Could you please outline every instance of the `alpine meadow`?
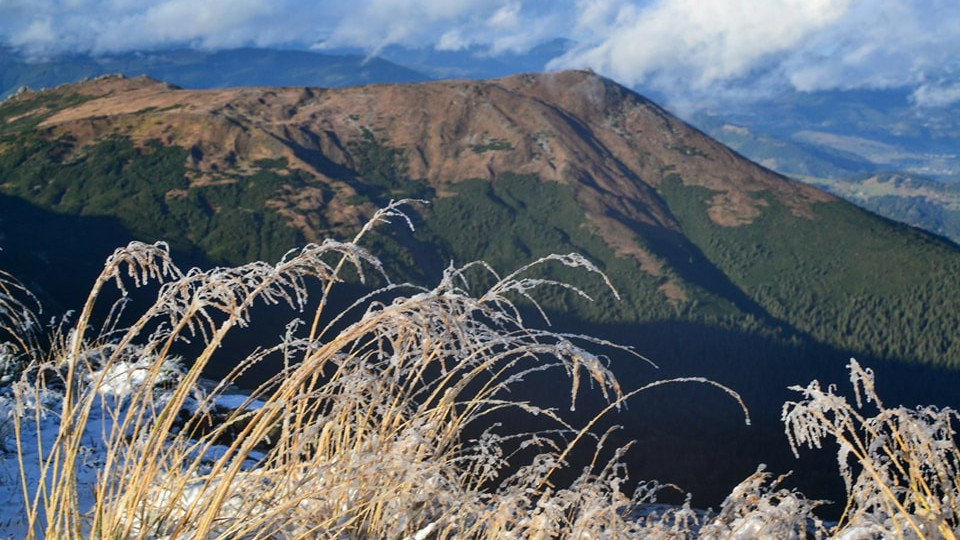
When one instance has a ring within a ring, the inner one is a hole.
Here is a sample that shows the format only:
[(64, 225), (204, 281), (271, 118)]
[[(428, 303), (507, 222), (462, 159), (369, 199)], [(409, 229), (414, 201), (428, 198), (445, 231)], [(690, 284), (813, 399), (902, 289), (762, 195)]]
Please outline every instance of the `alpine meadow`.
[(0, 398), (9, 414), (0, 420), (3, 498), (17, 511), (0, 521), (0, 532), (26, 538), (844, 538), (956, 538), (960, 531), (960, 455), (954, 438), (960, 359), (960, 249), (944, 238), (886, 219), (751, 162), (632, 91), (589, 71), (563, 71), (478, 81), (456, 80), (340, 88), (270, 87), (188, 90), (145, 77), (108, 76), (10, 96), (0, 106)]

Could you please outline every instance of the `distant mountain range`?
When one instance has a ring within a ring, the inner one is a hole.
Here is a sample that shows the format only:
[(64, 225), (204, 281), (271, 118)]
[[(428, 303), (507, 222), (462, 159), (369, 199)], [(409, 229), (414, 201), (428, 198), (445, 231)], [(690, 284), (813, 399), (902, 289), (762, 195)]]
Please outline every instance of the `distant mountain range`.
[(689, 119), (709, 133), (759, 162), (790, 175), (835, 178), (863, 172), (897, 172), (943, 179), (956, 178), (960, 172), (960, 154), (957, 150), (960, 139), (960, 117), (956, 106), (924, 106), (916, 104), (907, 88), (883, 90), (860, 90), (803, 92), (789, 91), (769, 99), (756, 101), (746, 106), (696, 113)]
[[(818, 378), (839, 381), (850, 355), (876, 367), (891, 401), (955, 404), (960, 362), (960, 248), (931, 234), (878, 217), (811, 186), (785, 178), (747, 160), (636, 93), (588, 72), (576, 71), (477, 81), (464, 80), (327, 89), (298, 86), (186, 90), (145, 77), (106, 77), (38, 92), (22, 92), (0, 103), (0, 268), (16, 273), (52, 307), (74, 308), (111, 249), (130, 240), (168, 240), (179, 259), (202, 265), (278, 260), (288, 248), (329, 237), (346, 238), (379, 206), (394, 198), (426, 199), (430, 205), (410, 207), (416, 230), (388, 226), (368, 244), (395, 277), (430, 284), (448, 263), (482, 259), (502, 273), (549, 253), (580, 252), (602, 267), (623, 296), (619, 303), (596, 281), (582, 283), (595, 303), (559, 289), (543, 298), (544, 308), (558, 328), (624, 342), (662, 366), (657, 372), (639, 359), (610, 352), (614, 369), (629, 388), (663, 376), (706, 375), (741, 392), (754, 413), (754, 427), (743, 426), (736, 404), (708, 387), (686, 387), (651, 391), (615, 420), (625, 426), (621, 436), (645, 441), (634, 459), (636, 477), (678, 482), (712, 504), (763, 461), (779, 472), (795, 468), (779, 425), (780, 404), (791, 396), (785, 387)], [(834, 488), (829, 463), (815, 465), (798, 477), (811, 497)], [(544, 276), (581, 282), (584, 277), (553, 269)], [(552, 395), (549, 386), (534, 386), (530, 394)]]
[[(819, 186), (882, 215), (960, 241), (960, 215), (950, 187), (932, 188), (943, 195), (932, 197), (896, 190), (881, 198), (859, 196), (853, 186), (876, 175), (909, 178), (914, 185), (931, 180), (949, 182), (960, 177), (960, 116), (955, 106), (917, 107), (905, 89), (861, 91), (787, 92), (773, 98), (718, 110), (698, 111), (683, 118), (748, 158), (781, 173)], [(0, 96), (8, 96), (21, 87), (46, 88), (112, 73), (134, 76), (143, 74), (187, 88), (222, 88), (242, 86), (288, 86), (341, 87), (380, 82), (412, 82), (444, 78), (484, 79), (522, 72), (537, 72), (576, 43), (557, 38), (522, 54), (507, 52), (493, 56), (478, 47), (449, 51), (388, 46), (371, 58), (362, 50), (303, 51), (295, 50), (238, 49), (218, 51), (174, 50), (149, 51), (96, 56), (78, 55), (28, 60), (10, 49), (0, 49)]]
[(10, 49), (0, 47), (0, 97), (5, 97), (22, 87), (41, 89), (109, 74), (145, 75), (188, 88), (221, 88), (243, 86), (289, 86), (340, 87), (381, 82), (414, 82), (428, 80), (428, 76), (377, 57), (368, 58), (361, 54), (343, 54), (331, 55), (305, 51), (246, 48), (217, 51), (203, 51), (187, 49), (135, 52), (95, 56), (80, 54), (28, 60)]

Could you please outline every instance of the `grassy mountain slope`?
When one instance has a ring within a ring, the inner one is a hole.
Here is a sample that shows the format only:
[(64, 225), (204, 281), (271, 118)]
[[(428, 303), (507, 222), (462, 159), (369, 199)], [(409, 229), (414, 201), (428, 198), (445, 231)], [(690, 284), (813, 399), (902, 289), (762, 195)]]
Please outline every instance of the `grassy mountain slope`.
[[(909, 92), (903, 89), (886, 90), (788, 93), (745, 107), (732, 106), (722, 111), (703, 111), (688, 117), (692, 124), (750, 159), (783, 174), (824, 188), (872, 212), (958, 240), (958, 215), (942, 198), (898, 191), (877, 197), (853, 191), (865, 175), (900, 170), (907, 171), (913, 182), (923, 182), (916, 175), (945, 179), (956, 177), (956, 131), (952, 107), (914, 105)], [(443, 51), (386, 47), (377, 58), (368, 58), (361, 50), (311, 51), (246, 48), (217, 51), (179, 50), (145, 51), (95, 56), (75, 55), (28, 60), (12, 49), (0, 50), (0, 96), (9, 95), (19, 87), (44, 88), (110, 73), (143, 74), (188, 88), (220, 88), (236, 86), (312, 86), (339, 87), (378, 82), (416, 82), (432, 77), (490, 78), (525, 71), (540, 71), (548, 60), (561, 54), (572, 45), (566, 40), (553, 40), (522, 54), (506, 53), (495, 58), (478, 49)]]
[[(395, 224), (370, 246), (389, 261), (392, 274), (429, 284), (451, 258), (460, 264), (481, 257), (502, 273), (550, 252), (579, 251), (602, 266), (624, 298), (618, 303), (598, 282), (582, 284), (597, 300), (589, 304), (560, 289), (543, 302), (558, 328), (604, 336), (631, 345), (663, 367), (658, 375), (709, 375), (742, 391), (764, 429), (742, 427), (735, 405), (705, 389), (647, 399), (629, 412), (625, 436), (660, 442), (642, 449), (638, 476), (718, 485), (711, 495), (720, 496), (757, 465), (756, 447), (772, 453), (761, 460), (791, 468), (786, 444), (779, 440), (778, 412), (788, 385), (819, 377), (837, 380), (851, 354), (910, 375), (899, 379), (902, 400), (949, 401), (956, 372), (903, 366), (959, 366), (960, 291), (952, 278), (960, 268), (960, 251), (950, 243), (877, 217), (802, 183), (791, 181), (747, 161), (633, 92), (584, 71), (496, 79), (373, 86), (336, 90), (305, 88), (248, 88), (208, 91), (180, 90), (146, 78), (109, 78), (13, 97), (0, 106), (0, 203), (18, 212), (0, 221), (0, 264), (36, 283), (65, 308), (76, 304), (64, 291), (86, 291), (90, 278), (71, 259), (68, 238), (90, 247), (76, 255), (101, 261), (119, 238), (166, 241), (199, 264), (234, 264), (255, 259), (276, 260), (290, 247), (329, 236), (345, 238), (387, 200), (410, 197), (431, 201), (413, 209), (415, 232)], [(615, 366), (631, 386), (653, 379), (654, 373), (638, 359), (614, 357)], [(715, 463), (725, 459), (726, 470), (692, 470), (690, 462)], [(548, 277), (570, 277), (557, 268)], [(550, 395), (549, 386), (529, 390)], [(710, 498), (710, 488), (694, 490)]]
[(419, 85), (383, 85), (344, 90), (261, 88), (199, 92), (178, 90), (148, 79), (109, 78), (21, 96), (3, 102), (0, 147), (3, 193), (60, 214), (114, 217), (136, 239), (166, 238), (178, 250), (217, 264), (277, 258), (289, 247), (319, 238), (323, 230), (349, 234), (378, 205), (399, 196), (432, 199), (415, 234), (394, 233), (403, 246), (384, 246), (419, 270), (418, 279), (430, 279), (449, 257), (462, 261), (481, 257), (501, 270), (545, 253), (575, 249), (603, 262), (628, 299), (618, 305), (603, 298), (585, 308), (558, 297), (556, 311), (581, 310), (586, 318), (602, 325), (681, 320), (792, 341), (809, 339), (856, 354), (891, 360), (952, 365), (958, 357), (953, 337), (955, 298), (948, 275), (956, 267), (957, 250), (931, 237), (875, 218), (812, 188), (787, 180), (744, 160), (637, 95), (591, 74), (574, 72), (537, 76), (517, 76), (490, 82), (444, 82)]

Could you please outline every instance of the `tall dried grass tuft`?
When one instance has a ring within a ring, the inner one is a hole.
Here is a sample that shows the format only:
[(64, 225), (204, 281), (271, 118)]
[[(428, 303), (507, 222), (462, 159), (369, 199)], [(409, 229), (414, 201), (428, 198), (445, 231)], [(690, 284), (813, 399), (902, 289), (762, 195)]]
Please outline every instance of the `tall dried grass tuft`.
[[(321, 317), (331, 290), (348, 267), (362, 278), (371, 271), (383, 274), (379, 261), (356, 244), (375, 222), (401, 217), (400, 202), (381, 210), (352, 243), (328, 241), (291, 252), (277, 264), (253, 263), (238, 267), (180, 271), (163, 245), (130, 244), (109, 257), (74, 325), (46, 352), (25, 341), (15, 343), (30, 359), (13, 389), (17, 405), (16, 438), (30, 538), (553, 538), (641, 537), (640, 523), (630, 517), (637, 505), (654, 499), (652, 490), (622, 493), (625, 471), (618, 458), (588, 467), (569, 487), (554, 487), (550, 477), (565, 464), (571, 445), (592, 435), (601, 447), (605, 439), (568, 424), (557, 411), (524, 400), (514, 389), (537, 372), (555, 369), (568, 375), (571, 409), (587, 381), (614, 409), (633, 393), (624, 393), (603, 360), (578, 344), (597, 340), (525, 327), (515, 299), (532, 299), (536, 287), (561, 286), (587, 296), (571, 285), (528, 277), (531, 267), (551, 263), (580, 269), (607, 281), (597, 267), (578, 255), (548, 256), (504, 277), (481, 263), (446, 270), (438, 286), (397, 297), (405, 289), (391, 285), (360, 299), (343, 313)], [(254, 303), (287, 304), (298, 313), (308, 307), (307, 289), (322, 291), (309, 331), (295, 319), (275, 344), (258, 349), (214, 385), (202, 385), (201, 376), (228, 333), (249, 326)], [(104, 287), (113, 282), (125, 296), (128, 284), (140, 285), (159, 282), (156, 300), (132, 322), (121, 327), (113, 314), (99, 328), (94, 321)], [(557, 429), (518, 436), (500, 432), (490, 418), (507, 411), (551, 419)], [(272, 362), (278, 374), (238, 403), (226, 405), (233, 383), (252, 365)], [(469, 272), (489, 272), (495, 283), (479, 295), (469, 293)], [(186, 364), (170, 352), (184, 340), (202, 343), (202, 350)], [(536, 455), (525, 466), (508, 470), (515, 451)], [(78, 473), (87, 466), (97, 470), (93, 485), (78, 484)], [(59, 425), (55, 440), (39, 434), (52, 416)], [(22, 320), (8, 317), (8, 326), (20, 328)], [(24, 471), (40, 469), (38, 478)]]
[(824, 389), (817, 380), (804, 387), (791, 387), (803, 395), (802, 401), (785, 403), (783, 419), (788, 437), (795, 453), (801, 445), (820, 448), (825, 440), (834, 439), (838, 445), (837, 462), (846, 487), (848, 498), (843, 517), (834, 533), (840, 538), (853, 540), (861, 538), (954, 539), (960, 536), (960, 457), (955, 438), (955, 429), (960, 416), (952, 409), (929, 406), (912, 409), (904, 407), (886, 407), (877, 395), (872, 371), (851, 360), (849, 367), (855, 400), (851, 403), (832, 385)]
[[(830, 530), (813, 515), (817, 505), (760, 468), (733, 490), (716, 513), (653, 504), (663, 486), (650, 482), (626, 494), (625, 448), (605, 449), (610, 433), (593, 433), (601, 418), (638, 393), (663, 384), (694, 382), (717, 386), (743, 406), (736, 393), (707, 379), (691, 378), (658, 381), (624, 392), (602, 358), (585, 350), (584, 345), (617, 346), (585, 336), (574, 336), (525, 326), (518, 298), (538, 309), (535, 289), (550, 285), (588, 296), (574, 285), (533, 277), (532, 268), (548, 264), (581, 269), (617, 293), (600, 270), (578, 255), (550, 255), (503, 277), (482, 262), (447, 269), (435, 288), (389, 285), (360, 298), (341, 313), (326, 313), (332, 289), (348, 272), (364, 280), (371, 272), (386, 277), (378, 259), (357, 245), (375, 224), (393, 218), (406, 220), (400, 201), (381, 210), (351, 242), (324, 241), (289, 253), (276, 265), (257, 262), (237, 267), (182, 271), (172, 261), (166, 245), (133, 243), (111, 255), (72, 325), (60, 324), (43, 337), (36, 299), (10, 275), (0, 273), (0, 407), (13, 403), (13, 415), (0, 419), (0, 442), (11, 429), (16, 447), (0, 446), (0, 453), (16, 453), (25, 508), (25, 538), (188, 538), (192, 539), (381, 538), (420, 540), (455, 538), (653, 538), (657, 539), (836, 538), (956, 539), (960, 528), (960, 457), (954, 435), (959, 413), (950, 409), (885, 407), (875, 392), (873, 373), (851, 360), (854, 403), (816, 381), (796, 389), (804, 398), (784, 405), (783, 420), (795, 454), (802, 445), (821, 447), (831, 437), (839, 444), (838, 461), (849, 495), (842, 521)], [(294, 317), (274, 343), (263, 343), (216, 382), (201, 379), (229, 333), (249, 331), (255, 304), (286, 304), (297, 316), (312, 308), (309, 323)], [(571, 426), (560, 411), (525, 399), (521, 386), (550, 369), (565, 374), (570, 410), (590, 390), (607, 404), (587, 425)], [(562, 486), (555, 477), (586, 438), (597, 446), (593, 461)], [(157, 285), (156, 299), (141, 313), (122, 315), (128, 286)], [(517, 434), (496, 423), (506, 415), (532, 415), (548, 421), (544, 431)], [(267, 363), (276, 375), (244, 396), (234, 386), (247, 369)], [(200, 347), (188, 362), (174, 355), (182, 341)], [(469, 289), (478, 272), (493, 284), (476, 294)], [(122, 300), (109, 306), (105, 290), (113, 283)]]

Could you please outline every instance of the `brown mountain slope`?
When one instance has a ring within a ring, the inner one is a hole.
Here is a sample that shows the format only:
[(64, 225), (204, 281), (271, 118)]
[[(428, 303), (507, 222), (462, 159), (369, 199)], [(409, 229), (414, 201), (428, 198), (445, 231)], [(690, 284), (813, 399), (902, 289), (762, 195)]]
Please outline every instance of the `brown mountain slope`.
[[(835, 345), (888, 358), (953, 363), (953, 359), (934, 357), (960, 348), (952, 336), (931, 334), (927, 315), (890, 321), (898, 313), (928, 311), (932, 297), (943, 294), (941, 275), (955, 264), (956, 251), (939, 245), (930, 253), (912, 252), (914, 246), (936, 245), (927, 239), (910, 237), (863, 216), (816, 188), (784, 178), (746, 160), (635, 93), (587, 71), (570, 71), (481, 81), (444, 81), (414, 84), (390, 84), (341, 89), (299, 88), (243, 88), (205, 91), (183, 90), (146, 78), (107, 77), (11, 98), (0, 109), (0, 160), (15, 153), (18, 133), (61, 143), (46, 152), (62, 173), (60, 181), (23, 178), (0, 186), (5, 193), (36, 200), (60, 212), (119, 213), (95, 191), (123, 186), (126, 163), (112, 167), (122, 175), (83, 194), (71, 194), (70, 178), (103, 141), (120, 138), (150, 154), (152, 145), (180, 149), (184, 156), (169, 181), (122, 189), (110, 196), (129, 199), (151, 189), (162, 189), (155, 219), (166, 221), (164, 235), (179, 234), (196, 243), (206, 234), (203, 250), (220, 249), (215, 261), (240, 262), (224, 236), (246, 235), (243, 228), (280, 215), (289, 234), (278, 241), (275, 224), (244, 254), (255, 257), (274, 257), (281, 244), (316, 240), (330, 234), (343, 237), (388, 198), (417, 195), (422, 186), (442, 205), (475, 206), (462, 220), (474, 226), (498, 208), (516, 217), (525, 203), (494, 202), (492, 207), (454, 196), (477, 180), (495, 190), (531, 190), (509, 180), (520, 175), (570, 192), (576, 208), (551, 217), (566, 220), (533, 234), (552, 215), (549, 209), (534, 219), (525, 240), (492, 239), (518, 219), (503, 217), (493, 229), (447, 222), (441, 227), (463, 227), (457, 239), (441, 230), (434, 236), (455, 249), (468, 240), (477, 245), (455, 258), (490, 257), (492, 240), (499, 240), (500, 262), (512, 265), (539, 252), (537, 234), (555, 232), (562, 238), (590, 231), (617, 257), (634, 260), (634, 267), (613, 260), (625, 274), (644, 273), (650, 280), (628, 285), (655, 291), (685, 319), (719, 316), (781, 325)], [(241, 202), (235, 192), (190, 202), (203, 187), (230, 186), (255, 192)], [(40, 176), (52, 165), (33, 155), (5, 159), (14, 170), (25, 170), (19, 162), (29, 159)], [(549, 249), (591, 250), (588, 237), (572, 244), (555, 243)], [(238, 212), (226, 229), (208, 221), (230, 210)], [(916, 266), (943, 255), (950, 261)], [(269, 168), (270, 178), (254, 181), (254, 176)], [(140, 235), (149, 236), (151, 226), (140, 224)], [(633, 313), (611, 318), (632, 322)], [(951, 323), (936, 317), (946, 333)]]
[(147, 79), (105, 78), (60, 90), (82, 94), (87, 101), (47, 117), (38, 125), (57, 134), (70, 134), (78, 139), (78, 147), (109, 134), (126, 135), (141, 143), (152, 138), (193, 150), (188, 165), (193, 183), (218, 182), (218, 171), (249, 171), (256, 160), (281, 156), (326, 184), (334, 180), (302, 157), (316, 152), (344, 167), (354, 167), (348, 146), (370, 134), (404, 153), (409, 177), (423, 179), (442, 191), (444, 185), (472, 178), (494, 179), (500, 171), (537, 175), (541, 179), (573, 185), (590, 222), (618, 253), (629, 253), (653, 266), (643, 249), (630, 240), (632, 235), (618, 218), (675, 230), (679, 227), (654, 190), (664, 176), (678, 174), (687, 183), (716, 191), (708, 214), (717, 225), (732, 226), (753, 222), (767, 202), (754, 194), (767, 192), (797, 215), (810, 217), (810, 202), (830, 200), (823, 192), (785, 179), (744, 160), (637, 95), (588, 72), (564, 72), (541, 75), (520, 75), (487, 82), (467, 81), (435, 82), (411, 85), (376, 85), (356, 89), (256, 88), (204, 91), (181, 90)]

